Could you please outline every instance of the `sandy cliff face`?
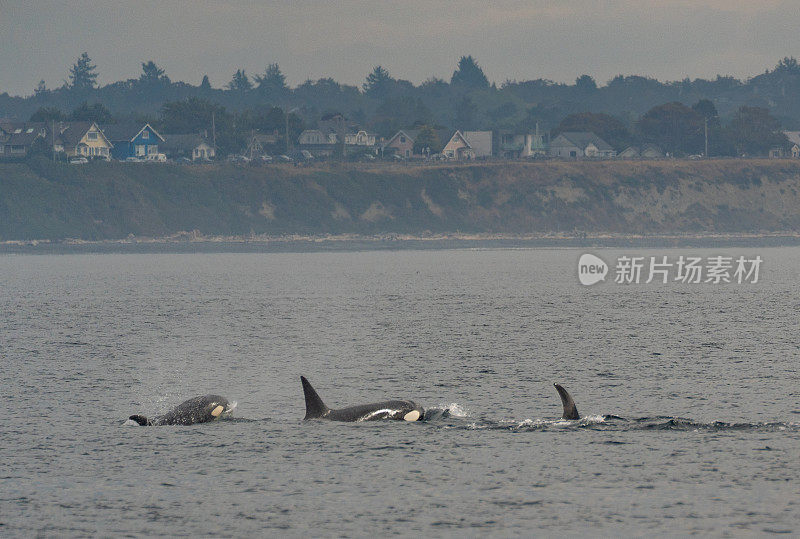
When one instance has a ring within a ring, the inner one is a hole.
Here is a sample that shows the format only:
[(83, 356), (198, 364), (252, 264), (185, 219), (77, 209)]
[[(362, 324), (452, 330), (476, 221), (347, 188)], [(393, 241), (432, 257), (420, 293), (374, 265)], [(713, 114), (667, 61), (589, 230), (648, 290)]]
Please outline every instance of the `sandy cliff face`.
[(653, 161), (496, 163), (422, 166), (335, 165), (300, 168), (277, 166), (256, 168), (221, 165), (193, 167), (93, 163), (80, 168), (46, 163), (0, 165), (0, 240), (81, 238), (98, 239), (168, 235), (193, 229), (205, 234), (340, 234), (485, 232), (515, 234), (567, 232), (654, 234), (800, 231), (800, 160), (713, 160), (709, 161)]

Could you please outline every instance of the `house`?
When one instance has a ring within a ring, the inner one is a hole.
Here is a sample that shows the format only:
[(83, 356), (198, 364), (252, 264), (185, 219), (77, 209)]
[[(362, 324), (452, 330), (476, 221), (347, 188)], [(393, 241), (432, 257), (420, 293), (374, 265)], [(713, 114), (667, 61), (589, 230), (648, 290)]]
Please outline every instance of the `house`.
[(53, 142), (54, 151), (65, 153), (67, 157), (79, 156), (93, 158), (109, 159), (113, 145), (96, 123), (83, 121), (81, 122), (60, 122), (55, 125), (55, 131)]
[(476, 158), (489, 157), (493, 156), (492, 131), (464, 131), (463, 135), (474, 152)]
[(0, 158), (5, 159), (17, 159), (26, 157), (35, 141), (40, 138), (46, 139), (47, 131), (44, 123), (32, 122), (18, 122), (0, 121)]
[(598, 136), (590, 132), (563, 132), (551, 141), (549, 149), (549, 156), (553, 157), (570, 158), (608, 158), (616, 156), (616, 151), (606, 142)]
[(408, 159), (414, 156), (414, 146), (415, 140), (420, 130), (400, 130), (381, 146), (381, 152), (384, 157), (388, 157), (395, 155)]
[(161, 146), (162, 151), (171, 159), (187, 158), (193, 161), (206, 161), (215, 159), (216, 153), (214, 145), (206, 139), (206, 137), (200, 134), (164, 134), (164, 141)]
[(664, 153), (659, 146), (652, 144), (646, 144), (640, 148), (637, 146), (630, 146), (615, 156), (622, 159), (635, 159), (639, 158), (646, 159), (656, 159), (664, 157)]
[(645, 144), (640, 152), (640, 156), (645, 159), (652, 159), (663, 158), (665, 155), (662, 149), (658, 146), (654, 144)]
[(350, 150), (355, 150), (368, 148), (372, 148), (376, 147), (377, 137), (374, 133), (369, 133), (363, 130), (359, 130), (351, 133), (346, 133), (344, 137), (345, 145), (347, 147), (351, 147)]
[(789, 141), (789, 147), (790, 155), (794, 158), (800, 158), (800, 131), (783, 131), (784, 135), (786, 136)]
[(308, 129), (303, 131), (298, 138), (298, 143), (300, 151), (309, 151), (315, 156), (330, 156), (334, 154), (338, 138), (335, 131), (328, 127), (318, 129)]
[(119, 124), (103, 125), (101, 128), (106, 137), (113, 145), (111, 156), (118, 160), (124, 160), (130, 157), (145, 158), (149, 155), (155, 155), (159, 153), (159, 143), (164, 143), (164, 138), (148, 124), (128, 122)]
[(500, 130), (495, 133), (495, 155), (506, 159), (527, 158), (546, 155), (546, 146), (543, 135), (539, 133), (537, 128), (536, 133), (520, 133), (509, 130)]
[(456, 130), (444, 147), (442, 152), (448, 159), (463, 160), (468, 160), (475, 159), (476, 156), (475, 151), (472, 147), (469, 142), (459, 130)]
[(244, 154), (252, 160), (252, 159), (273, 153), (278, 149), (278, 137), (276, 133), (269, 134), (253, 132), (249, 138)]

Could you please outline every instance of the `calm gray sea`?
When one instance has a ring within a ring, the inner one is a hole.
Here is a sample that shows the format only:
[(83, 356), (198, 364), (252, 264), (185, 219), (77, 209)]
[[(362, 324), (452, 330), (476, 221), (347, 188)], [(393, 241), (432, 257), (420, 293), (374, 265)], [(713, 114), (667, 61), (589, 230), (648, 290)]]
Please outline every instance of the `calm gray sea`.
[[(580, 286), (577, 277), (578, 250), (506, 249), (309, 253), (0, 255), (0, 341), (2, 408), (0, 419), (0, 536), (170, 535), (259, 536), (356, 536), (681, 535), (800, 534), (800, 283), (800, 248), (635, 250), (640, 255), (759, 255), (765, 259), (756, 285), (645, 284)], [(331, 407), (395, 398), (413, 399), (430, 410), (428, 422), (348, 424), (305, 422), (300, 375), (306, 375)], [(134, 427), (122, 425), (129, 414), (155, 415), (195, 395), (214, 392), (238, 402), (234, 420), (184, 427)], [(560, 422), (561, 406), (552, 382), (561, 382), (573, 395), (584, 420)], [(609, 261), (624, 251), (595, 250)]]

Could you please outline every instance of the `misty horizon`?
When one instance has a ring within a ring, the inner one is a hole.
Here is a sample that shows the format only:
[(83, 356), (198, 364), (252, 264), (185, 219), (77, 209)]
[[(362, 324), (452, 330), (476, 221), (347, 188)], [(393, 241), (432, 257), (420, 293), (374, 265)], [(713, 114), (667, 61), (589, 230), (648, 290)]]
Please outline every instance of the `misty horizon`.
[(206, 73), (213, 87), (222, 88), (239, 68), (254, 76), (271, 63), (279, 63), (290, 86), (329, 77), (343, 84), (360, 86), (374, 65), (382, 65), (395, 77), (418, 85), (432, 77), (448, 78), (461, 55), (473, 55), (496, 85), (506, 80), (550, 80), (557, 83), (572, 83), (579, 75), (588, 74), (601, 86), (618, 75), (637, 75), (664, 81), (713, 78), (717, 75), (746, 80), (775, 65), (781, 58), (795, 56), (797, 15), (790, 2), (775, 0), (754, 6), (742, 1), (709, 1), (700, 6), (681, 0), (665, 2), (579, 1), (553, 7), (543, 2), (503, 2), (489, 6), (476, 2), (461, 3), (459, 13), (433, 8), (423, 2), (411, 2), (402, 7), (378, 3), (366, 13), (361, 3), (281, 3), (264, 6), (252, 3), (173, 2), (168, 5), (156, 2), (108, 5), (83, 0), (75, 2), (53, 1), (40, 2), (34, 7), (13, 0), (0, 5), (0, 46), (5, 50), (26, 53), (9, 55), (0, 67), (0, 91), (27, 97), (42, 79), (48, 88), (58, 88), (68, 76), (69, 65), (85, 50), (98, 67), (100, 87), (139, 73), (140, 63), (153, 59), (174, 80), (197, 85)]

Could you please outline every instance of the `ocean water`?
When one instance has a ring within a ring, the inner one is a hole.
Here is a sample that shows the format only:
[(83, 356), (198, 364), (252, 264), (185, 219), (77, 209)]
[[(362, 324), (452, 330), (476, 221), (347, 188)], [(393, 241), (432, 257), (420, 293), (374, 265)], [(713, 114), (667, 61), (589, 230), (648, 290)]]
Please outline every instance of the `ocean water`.
[[(800, 248), (636, 250), (640, 255), (760, 255), (764, 261), (758, 284), (660, 284), (580, 286), (577, 276), (578, 249), (502, 249), (300, 253), (0, 255), (0, 455), (0, 536), (122, 535), (313, 536), (722, 535), (800, 533), (800, 285)], [(348, 424), (306, 421), (299, 375), (307, 376), (331, 408), (392, 398), (413, 399), (428, 410), (427, 421)], [(135, 427), (123, 425), (129, 414), (160, 414), (191, 396), (217, 392), (238, 403), (234, 419), (193, 426)], [(584, 419), (564, 422), (553, 382), (562, 383), (572, 394)], [(593, 250), (609, 261), (625, 251)]]

